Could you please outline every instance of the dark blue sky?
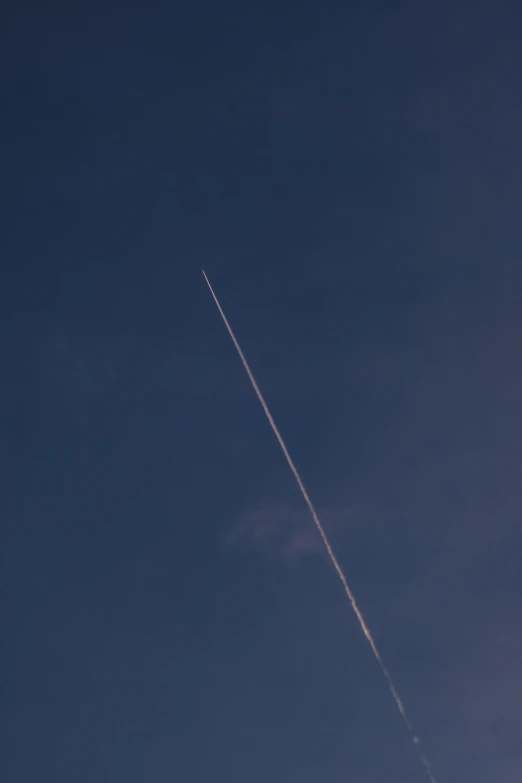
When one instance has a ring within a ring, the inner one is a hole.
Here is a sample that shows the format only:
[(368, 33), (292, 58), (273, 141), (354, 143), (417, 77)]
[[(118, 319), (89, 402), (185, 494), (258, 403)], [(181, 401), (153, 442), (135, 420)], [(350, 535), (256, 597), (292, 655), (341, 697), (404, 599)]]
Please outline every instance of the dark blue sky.
[(520, 467), (522, 455), (522, 93), (521, 14), (517, 2), (238, 3), (182, 3), (14, 4), (0, 24), (2, 228), (0, 234), (1, 279), (0, 504), (2, 780), (12, 783), (164, 783), (173, 781), (231, 783), (416, 783), (427, 778), (333, 570), (200, 274), (205, 267), (312, 496), (440, 783), (518, 783), (522, 777), (522, 612)]

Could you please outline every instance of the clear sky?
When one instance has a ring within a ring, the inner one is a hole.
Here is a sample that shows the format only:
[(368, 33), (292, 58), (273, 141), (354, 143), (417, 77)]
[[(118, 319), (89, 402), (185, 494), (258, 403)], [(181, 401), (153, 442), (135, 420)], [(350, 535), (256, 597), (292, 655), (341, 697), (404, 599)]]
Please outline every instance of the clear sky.
[(522, 14), (517, 1), (365, 2), (104, 2), (11, 3), (0, 20), (1, 145), (0, 316), (0, 445), (1, 779), (9, 783), (347, 783), (426, 783), (422, 766), (334, 572), (200, 273), (205, 268), (322, 518), (347, 577), (441, 783), (519, 783), (522, 778), (522, 498), (520, 477), (522, 452)]

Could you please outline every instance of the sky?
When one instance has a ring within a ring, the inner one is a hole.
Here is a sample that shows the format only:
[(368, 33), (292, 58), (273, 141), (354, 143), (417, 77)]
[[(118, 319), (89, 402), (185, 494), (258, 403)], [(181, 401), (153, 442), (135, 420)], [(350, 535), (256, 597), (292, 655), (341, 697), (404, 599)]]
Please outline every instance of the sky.
[(13, 4), (3, 10), (0, 37), (2, 215), (0, 309), (0, 595), (1, 779), (12, 783), (172, 783), (347, 783), (426, 783), (427, 777), (201, 275), (204, 267), (279, 426), (440, 783), (518, 783), (522, 778), (522, 545), (520, 471), (522, 455), (522, 92), (521, 10), (514, 0), (303, 2), (108, 2)]

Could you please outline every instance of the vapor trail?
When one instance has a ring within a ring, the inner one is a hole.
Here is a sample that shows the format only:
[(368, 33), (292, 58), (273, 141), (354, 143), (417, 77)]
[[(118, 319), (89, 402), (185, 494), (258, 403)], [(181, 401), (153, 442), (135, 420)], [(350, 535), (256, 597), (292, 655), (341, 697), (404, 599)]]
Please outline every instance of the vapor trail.
[(429, 761), (420, 748), (420, 741), (414, 731), (389, 673), (385, 666), (368, 627), (357, 605), (355, 598), (333, 551), (313, 504), (283, 440), (239, 344), (214, 292), (205, 272), (201, 270), (227, 329), (240, 357), (254, 389), (300, 489), (325, 546), (331, 562), (337, 573), (365, 636), (379, 665), (400, 713), (414, 743), (418, 748), (421, 759), (431, 783), (437, 783)]

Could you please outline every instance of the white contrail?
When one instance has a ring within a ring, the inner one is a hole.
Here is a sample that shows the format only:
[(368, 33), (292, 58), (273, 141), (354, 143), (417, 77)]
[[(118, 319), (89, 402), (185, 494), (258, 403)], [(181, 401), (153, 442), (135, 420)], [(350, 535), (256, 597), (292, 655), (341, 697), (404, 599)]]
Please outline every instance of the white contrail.
[(420, 742), (414, 731), (389, 673), (385, 666), (367, 625), (358, 607), (351, 589), (334, 553), (307, 491), (283, 440), (239, 344), (213, 290), (206, 273), (202, 270), (205, 279), (219, 311), (260, 402), (300, 489), (323, 541), (330, 559), (340, 579), (363, 632), (384, 675), (399, 711), (407, 727), (415, 745), (418, 746), (421, 760), (425, 768), (431, 783), (437, 783), (429, 761), (420, 749)]

